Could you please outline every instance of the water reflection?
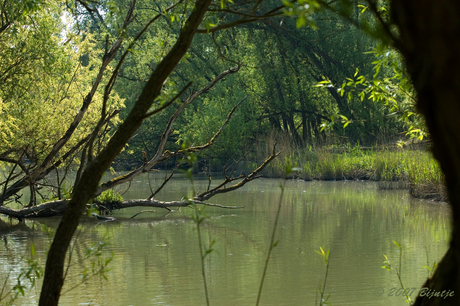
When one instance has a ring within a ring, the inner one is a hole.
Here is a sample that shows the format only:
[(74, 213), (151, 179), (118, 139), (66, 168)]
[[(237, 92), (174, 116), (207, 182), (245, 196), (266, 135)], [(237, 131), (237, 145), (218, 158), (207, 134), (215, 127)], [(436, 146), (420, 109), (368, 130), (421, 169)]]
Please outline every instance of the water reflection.
[[(406, 287), (420, 287), (427, 276), (426, 265), (440, 260), (447, 247), (449, 232), (449, 211), (447, 205), (411, 200), (406, 191), (378, 191), (376, 183), (362, 182), (310, 182), (288, 181), (277, 233), (278, 245), (273, 251), (261, 300), (262, 305), (314, 305), (317, 297), (316, 288), (323, 279), (325, 270), (322, 260), (315, 252), (320, 247), (331, 249), (329, 277), (326, 288), (330, 303), (337, 305), (404, 305), (404, 297), (388, 297), (389, 289), (399, 286), (396, 275), (381, 268), (385, 254), (396, 264), (400, 255), (392, 240), (398, 241), (404, 249), (402, 254), (403, 280)], [(85, 253), (88, 248), (110, 237), (101, 257), (106, 259), (113, 251), (114, 257), (106, 280), (97, 276), (88, 282), (66, 293), (61, 300), (62, 305), (205, 305), (201, 274), (196, 229), (190, 218), (191, 209), (183, 208), (172, 214), (163, 209), (154, 209), (155, 213), (144, 213), (133, 219), (129, 218), (141, 210), (134, 208), (115, 213), (116, 222), (99, 222), (90, 218), (83, 218), (81, 233), (75, 246), (64, 292), (80, 282), (84, 269), (91, 269), (91, 262), (85, 259)], [(262, 179), (228, 195), (218, 195), (209, 202), (225, 205), (244, 205), (245, 209), (231, 210), (209, 207), (205, 210), (208, 217), (203, 224), (204, 241), (216, 240), (215, 251), (207, 257), (207, 273), (211, 305), (254, 305), (280, 194), (280, 180)], [(4, 218), (0, 225), (0, 236), (4, 242), (0, 247), (0, 263), (1, 275), (17, 276), (32, 242), (43, 264), (53, 231), (57, 225), (57, 219), (40, 220), (10, 227)], [(189, 184), (184, 178), (173, 181), (158, 195), (158, 199), (178, 200), (186, 195)], [(148, 181), (139, 181), (125, 194), (125, 198), (141, 198), (150, 195)], [(39, 292), (35, 291), (18, 301), (17, 305), (34, 305)], [(196, 180), (197, 188), (205, 188), (207, 181)], [(383, 295), (376, 296), (377, 287), (385, 290)]]

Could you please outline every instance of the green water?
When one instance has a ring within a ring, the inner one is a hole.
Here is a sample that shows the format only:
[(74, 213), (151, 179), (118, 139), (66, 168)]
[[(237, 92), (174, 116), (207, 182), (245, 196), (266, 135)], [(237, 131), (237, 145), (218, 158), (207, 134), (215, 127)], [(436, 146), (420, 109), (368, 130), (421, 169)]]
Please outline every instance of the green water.
[[(287, 181), (277, 233), (278, 244), (272, 253), (262, 294), (261, 305), (315, 305), (318, 284), (324, 281), (325, 267), (321, 258), (315, 251), (322, 247), (331, 250), (329, 275), (325, 286), (331, 305), (407, 305), (401, 296), (388, 296), (393, 288), (399, 288), (399, 282), (395, 273), (382, 269), (384, 254), (398, 267), (399, 251), (392, 241), (398, 241), (403, 248), (402, 259), (402, 281), (407, 288), (420, 288), (427, 275), (426, 265), (440, 260), (447, 247), (449, 232), (449, 208), (444, 204), (412, 200), (405, 191), (380, 191), (374, 182), (309, 182)], [(60, 305), (205, 305), (196, 227), (190, 217), (192, 210), (188, 207), (172, 213), (163, 209), (133, 208), (113, 213), (118, 221), (101, 223), (86, 217), (82, 219), (81, 232), (73, 250), (71, 263)], [(214, 251), (206, 257), (206, 272), (211, 305), (255, 305), (259, 286), (281, 190), (281, 180), (259, 179), (232, 193), (214, 197), (208, 202), (226, 205), (246, 206), (237, 210), (207, 207), (205, 211), (208, 218), (202, 224), (203, 238), (206, 244), (215, 239)], [(2, 284), (8, 274), (11, 282), (20, 272), (33, 244), (40, 262), (44, 265), (47, 249), (59, 219), (27, 221), (24, 226), (1, 217), (0, 226), (0, 275)], [(68, 290), (81, 282), (84, 269), (91, 271), (91, 260), (85, 259), (85, 250), (102, 241), (108, 242), (100, 258), (107, 258), (113, 253), (106, 280), (98, 276), (69, 291)], [(155, 198), (169, 200), (179, 200), (190, 191), (190, 183), (184, 179), (175, 179)], [(125, 199), (146, 197), (151, 193), (147, 180), (133, 182), (130, 190), (124, 195)], [(26, 292), (26, 297), (18, 299), (15, 305), (36, 305), (40, 288)], [(196, 180), (196, 189), (206, 188), (207, 180)], [(131, 219), (129, 218), (141, 210), (154, 210)], [(159, 174), (152, 182), (152, 187), (161, 183)]]

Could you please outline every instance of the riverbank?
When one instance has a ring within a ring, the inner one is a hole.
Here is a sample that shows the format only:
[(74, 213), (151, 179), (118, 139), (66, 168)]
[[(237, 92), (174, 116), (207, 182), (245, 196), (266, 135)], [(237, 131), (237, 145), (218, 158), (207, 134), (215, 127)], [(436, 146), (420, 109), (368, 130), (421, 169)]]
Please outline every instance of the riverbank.
[(443, 175), (436, 160), (432, 157), (432, 153), (422, 150), (379, 150), (356, 148), (338, 150), (333, 148), (323, 148), (317, 149), (309, 148), (305, 150), (294, 150), (281, 156), (265, 169), (264, 174), (269, 177), (283, 177), (286, 163), (292, 165), (299, 170), (294, 174), (300, 179), (309, 180), (370, 180), (383, 182), (379, 186), (383, 189), (408, 189), (413, 197), (439, 201), (447, 201), (447, 196), (443, 181)]

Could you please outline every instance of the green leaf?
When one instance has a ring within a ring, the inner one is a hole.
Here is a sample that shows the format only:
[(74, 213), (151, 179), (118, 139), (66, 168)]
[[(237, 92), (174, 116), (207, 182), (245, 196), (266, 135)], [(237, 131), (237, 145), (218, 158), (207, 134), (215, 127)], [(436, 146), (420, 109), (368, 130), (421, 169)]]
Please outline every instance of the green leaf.
[(354, 97), (353, 96), (352, 92), (348, 92), (348, 100), (350, 100)]
[(304, 26), (307, 24), (307, 20), (305, 16), (304, 15), (300, 15), (296, 22), (296, 27), (299, 28), (300, 28)]
[(19, 293), (23, 296), (25, 296), (24, 286), (23, 288), (23, 286), (19, 286), (16, 288)]
[(364, 13), (367, 9), (367, 7), (363, 5), (358, 5), (358, 8), (361, 8), (361, 13)]

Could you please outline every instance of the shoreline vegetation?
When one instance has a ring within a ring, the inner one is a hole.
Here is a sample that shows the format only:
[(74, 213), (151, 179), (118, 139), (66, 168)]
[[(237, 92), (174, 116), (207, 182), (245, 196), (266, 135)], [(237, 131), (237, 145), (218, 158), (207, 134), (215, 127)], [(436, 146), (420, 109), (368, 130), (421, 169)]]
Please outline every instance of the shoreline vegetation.
[(362, 148), (358, 146), (341, 148), (329, 147), (298, 149), (286, 151), (264, 169), (264, 175), (273, 178), (284, 177), (285, 165), (289, 164), (299, 170), (292, 176), (306, 181), (317, 180), (366, 180), (379, 181), (379, 189), (407, 189), (412, 197), (435, 201), (447, 201), (447, 194), (444, 184), (443, 174), (437, 162), (429, 151), (421, 149), (388, 149)]
[[(302, 148), (296, 147), (286, 137), (275, 137), (271, 136), (264, 140), (263, 145), (256, 146), (256, 150), (246, 155), (246, 158), (234, 159), (225, 163), (220, 159), (204, 155), (198, 158), (197, 166), (194, 170), (194, 174), (225, 173), (234, 172), (245, 173), (251, 171), (257, 167), (255, 160), (262, 161), (273, 151), (274, 142), (278, 144), (276, 150), (282, 153), (263, 169), (261, 175), (270, 178), (285, 178), (286, 165), (298, 169), (289, 176), (293, 178), (307, 181), (318, 180), (329, 181), (352, 180), (368, 180), (378, 182), (378, 188), (382, 190), (401, 189), (407, 189), (412, 197), (433, 201), (448, 202), (447, 192), (444, 182), (444, 177), (438, 163), (435, 159), (425, 143), (406, 144), (401, 147), (394, 145), (383, 145), (372, 147), (365, 147), (357, 145), (324, 145), (320, 146), (308, 145)], [(130, 163), (125, 161), (117, 164), (115, 168), (122, 171), (137, 166), (136, 161)], [(158, 164), (157, 170), (174, 169), (174, 164), (168, 163)]]

